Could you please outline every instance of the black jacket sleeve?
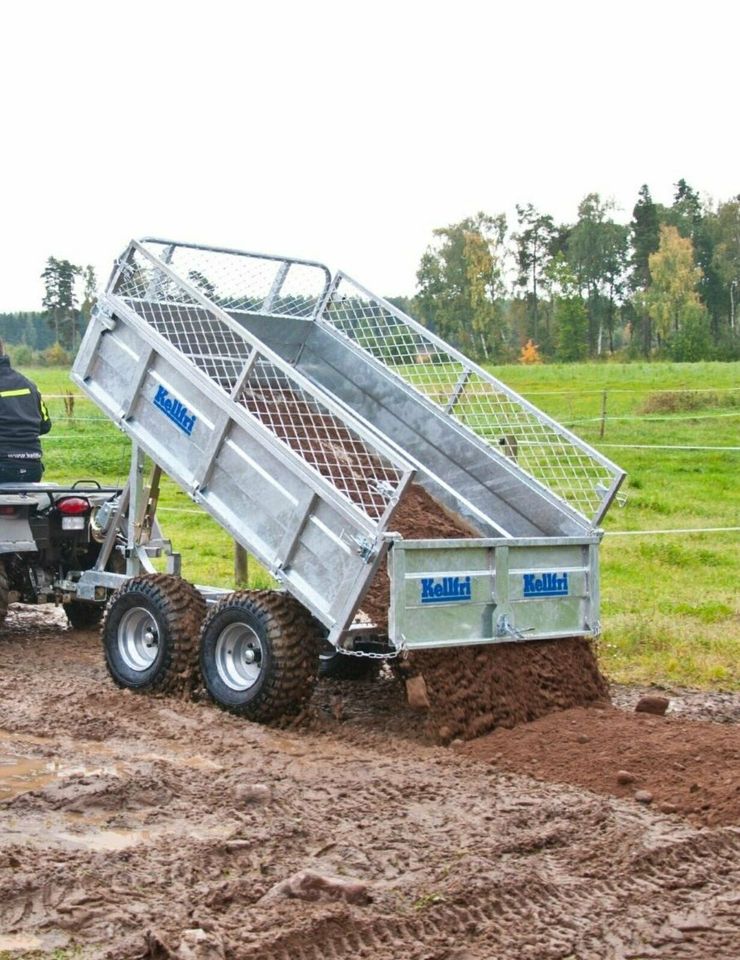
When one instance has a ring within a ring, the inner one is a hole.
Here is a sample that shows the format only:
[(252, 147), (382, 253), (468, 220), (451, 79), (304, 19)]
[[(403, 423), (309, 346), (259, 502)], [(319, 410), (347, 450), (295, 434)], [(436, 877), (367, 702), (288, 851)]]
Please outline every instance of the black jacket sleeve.
[(39, 434), (43, 435), (47, 433), (51, 430), (52, 424), (46, 405), (39, 392), (38, 396), (40, 420)]

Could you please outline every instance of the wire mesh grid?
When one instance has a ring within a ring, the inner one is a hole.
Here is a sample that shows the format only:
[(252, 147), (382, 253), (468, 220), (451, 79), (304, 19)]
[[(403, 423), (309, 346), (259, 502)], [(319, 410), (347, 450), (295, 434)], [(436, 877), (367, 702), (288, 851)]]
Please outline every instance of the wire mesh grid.
[(188, 359), (227, 392), (231, 391), (251, 352), (251, 345), (237, 332), (206, 308), (139, 251), (134, 250), (122, 268), (113, 292)]
[(261, 356), (255, 364), (237, 401), (323, 477), (352, 502), (362, 507), (367, 515), (377, 520), (384, 514), (400, 485), (404, 473), (375, 450), (341, 420), (332, 414), (316, 399), (288, 378), (285, 372)]
[(324, 320), (446, 413), (514, 462), (523, 470), (588, 518), (597, 517), (618, 473), (594, 457), (587, 446), (579, 446), (496, 380), (454, 356), (417, 328), (408, 318), (341, 275), (322, 314)]
[[(263, 356), (258, 354), (249, 376), (235, 398), (239, 404), (347, 499), (375, 521), (380, 519), (396, 496), (405, 472), (380, 453), (314, 396), (291, 379), (288, 373)], [(147, 257), (135, 249), (123, 265), (113, 291), (130, 308), (227, 393), (231, 394), (254, 349), (245, 336), (204, 305)]]
[(328, 271), (322, 266), (255, 255), (205, 249), (149, 240), (145, 245), (150, 252), (168, 264), (176, 273), (201, 292), (213, 303), (225, 310), (262, 313), (308, 319), (313, 316), (326, 290), (329, 280)]

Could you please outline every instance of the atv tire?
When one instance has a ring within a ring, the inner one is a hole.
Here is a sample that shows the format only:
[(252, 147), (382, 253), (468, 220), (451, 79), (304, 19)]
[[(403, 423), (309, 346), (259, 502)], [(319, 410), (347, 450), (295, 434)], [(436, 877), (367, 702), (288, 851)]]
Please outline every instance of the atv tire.
[(9, 602), (9, 584), (4, 565), (1, 561), (0, 563), (0, 625), (4, 621), (7, 614)]
[(200, 666), (203, 682), (212, 699), (223, 709), (255, 721), (266, 722), (297, 713), (312, 691), (317, 671), (318, 630), (315, 622), (301, 604), (290, 595), (270, 590), (236, 592), (227, 596), (210, 610), (203, 624), (200, 641)]
[(194, 586), (178, 577), (160, 574), (133, 577), (123, 584), (112, 596), (106, 608), (102, 628), (102, 638), (108, 672), (118, 686), (143, 691), (180, 692), (189, 688), (197, 668), (197, 636), (205, 611), (205, 602)]

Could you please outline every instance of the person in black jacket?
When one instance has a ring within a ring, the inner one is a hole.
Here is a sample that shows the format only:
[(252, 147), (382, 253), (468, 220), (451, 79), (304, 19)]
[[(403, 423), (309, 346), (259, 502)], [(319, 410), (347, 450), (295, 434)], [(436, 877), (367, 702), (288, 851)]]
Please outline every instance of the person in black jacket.
[(0, 339), (0, 483), (29, 482), (40, 481), (44, 470), (39, 436), (50, 432), (51, 422), (47, 409), (35, 384), (12, 368), (9, 359), (5, 354), (3, 343)]

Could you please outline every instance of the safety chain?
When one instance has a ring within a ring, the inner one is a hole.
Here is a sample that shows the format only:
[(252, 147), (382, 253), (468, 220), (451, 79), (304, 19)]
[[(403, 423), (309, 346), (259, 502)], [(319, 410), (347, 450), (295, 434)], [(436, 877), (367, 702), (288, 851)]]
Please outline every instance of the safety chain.
[(340, 655), (345, 656), (349, 656), (359, 658), (364, 658), (384, 661), (388, 660), (392, 660), (397, 658), (406, 652), (406, 646), (403, 645), (396, 650), (386, 653), (380, 653), (372, 651), (366, 651), (335, 648)]

